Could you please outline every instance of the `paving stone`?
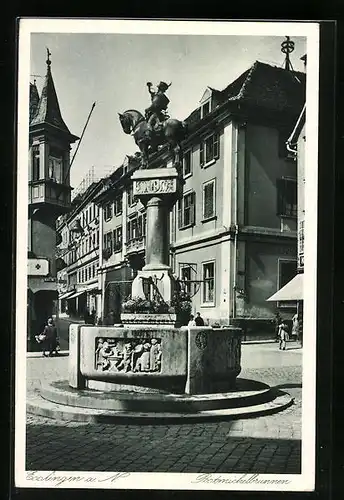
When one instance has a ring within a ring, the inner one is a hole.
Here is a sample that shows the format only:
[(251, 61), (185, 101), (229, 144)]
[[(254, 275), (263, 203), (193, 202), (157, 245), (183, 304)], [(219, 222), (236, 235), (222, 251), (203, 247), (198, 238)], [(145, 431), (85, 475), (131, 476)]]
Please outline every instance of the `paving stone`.
[[(27, 415), (27, 466), (32, 470), (54, 469), (63, 470), (97, 470), (99, 466), (103, 470), (115, 470), (119, 467), (130, 471), (161, 470), (179, 472), (183, 470), (211, 472), (220, 471), (232, 472), (243, 468), (274, 473), (281, 471), (292, 473), (300, 473), (301, 403), (301, 387), (291, 389), (296, 403), (282, 412), (253, 419), (231, 421), (201, 422), (194, 424), (183, 422), (176, 424), (150, 425), (119, 424), (119, 425), (94, 424), (79, 422), (60, 422), (53, 419)], [(302, 356), (291, 351), (282, 359), (275, 346), (259, 347), (251, 345), (243, 348), (245, 365), (240, 377), (263, 381), (271, 385), (290, 384), (301, 384), (302, 371), (301, 362)], [(68, 357), (61, 358), (49, 360), (38, 358), (28, 358), (27, 376), (29, 393), (39, 389), (41, 378), (52, 380), (65, 377), (68, 370)], [(273, 365), (266, 367), (266, 358)]]

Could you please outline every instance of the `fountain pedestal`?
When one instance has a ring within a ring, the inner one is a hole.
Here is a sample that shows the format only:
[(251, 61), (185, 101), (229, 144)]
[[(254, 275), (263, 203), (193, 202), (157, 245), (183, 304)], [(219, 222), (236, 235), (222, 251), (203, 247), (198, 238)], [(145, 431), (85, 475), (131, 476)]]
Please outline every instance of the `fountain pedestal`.
[[(71, 326), (70, 345), (71, 358), (70, 363), (69, 384), (71, 388), (112, 393), (113, 398), (135, 400), (139, 405), (148, 394), (152, 394), (161, 405), (167, 404), (167, 408), (175, 408), (171, 401), (166, 401), (166, 397), (179, 400), (192, 395), (200, 395), (206, 402), (209, 394), (233, 391), (241, 368), (241, 330), (232, 326), (222, 328), (202, 327), (176, 327), (176, 314), (143, 314), (132, 313), (121, 315), (122, 326), (107, 327)], [(143, 285), (145, 278), (149, 282), (151, 298), (157, 296), (160, 302), (169, 304), (173, 295), (174, 281), (169, 263), (169, 214), (178, 197), (181, 186), (177, 169), (173, 168), (138, 170), (132, 176), (134, 195), (138, 197), (146, 208), (146, 264), (134, 279), (132, 286), (132, 299), (147, 299)]]
[(132, 176), (133, 186), (133, 194), (138, 197), (146, 208), (146, 264), (141, 271), (139, 271), (132, 284), (132, 298), (145, 298), (143, 287), (143, 280), (148, 278), (152, 282), (165, 302), (170, 302), (173, 292), (173, 283), (172, 272), (169, 262), (169, 215), (176, 200), (178, 195), (178, 171), (173, 167), (167, 168), (140, 170), (136, 171)]

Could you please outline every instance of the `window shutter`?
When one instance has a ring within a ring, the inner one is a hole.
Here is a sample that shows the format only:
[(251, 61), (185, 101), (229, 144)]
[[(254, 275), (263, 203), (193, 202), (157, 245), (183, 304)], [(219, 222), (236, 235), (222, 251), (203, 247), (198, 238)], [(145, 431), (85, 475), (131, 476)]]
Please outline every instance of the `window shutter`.
[(190, 213), (190, 224), (194, 225), (195, 223), (195, 210), (196, 206), (195, 201), (195, 192), (192, 192), (191, 200)]
[(212, 182), (204, 186), (204, 192), (203, 190), (204, 200), (204, 205), (203, 209), (204, 209), (203, 217), (206, 219), (212, 217), (214, 214), (214, 183)]
[(203, 140), (200, 144), (200, 166), (202, 167), (204, 164), (204, 144)]
[(214, 142), (213, 145), (213, 149), (214, 159), (218, 159), (220, 155), (219, 152), (219, 134), (217, 133), (215, 133), (213, 138)]
[(183, 202), (184, 201), (180, 200), (178, 202), (178, 228), (181, 228), (183, 225), (182, 210)]

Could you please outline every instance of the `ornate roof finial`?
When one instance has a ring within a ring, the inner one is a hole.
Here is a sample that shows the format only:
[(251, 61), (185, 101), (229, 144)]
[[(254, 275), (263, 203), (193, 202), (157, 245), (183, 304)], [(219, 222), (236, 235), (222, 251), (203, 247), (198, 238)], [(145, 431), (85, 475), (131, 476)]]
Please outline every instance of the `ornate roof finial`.
[(51, 53), (48, 48), (46, 48), (47, 52), (47, 58), (46, 63), (49, 68), (51, 64), (50, 55), (51, 57)]
[(281, 51), (286, 55), (285, 62), (285, 69), (288, 70), (293, 70), (290, 59), (289, 54), (294, 51), (294, 47), (295, 45), (293, 41), (291, 41), (289, 36), (286, 36), (286, 40), (282, 42), (281, 47)]

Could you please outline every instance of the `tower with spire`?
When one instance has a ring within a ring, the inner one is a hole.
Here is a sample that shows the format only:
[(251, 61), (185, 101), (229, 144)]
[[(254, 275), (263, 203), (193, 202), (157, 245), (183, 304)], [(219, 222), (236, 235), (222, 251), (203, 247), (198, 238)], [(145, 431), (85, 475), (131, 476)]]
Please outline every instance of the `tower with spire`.
[(28, 224), (28, 267), (29, 317), (28, 325), (31, 335), (39, 333), (47, 318), (52, 315), (54, 302), (57, 298), (56, 267), (55, 257), (56, 241), (56, 219), (62, 214), (68, 211), (71, 206), (71, 190), (69, 173), (70, 165), (70, 153), (71, 145), (80, 138), (71, 133), (62, 117), (51, 70), (51, 53), (47, 48), (46, 73), (43, 89), (40, 96), (35, 82), (30, 84), (29, 123), (29, 170), (28, 187), (29, 191)]

